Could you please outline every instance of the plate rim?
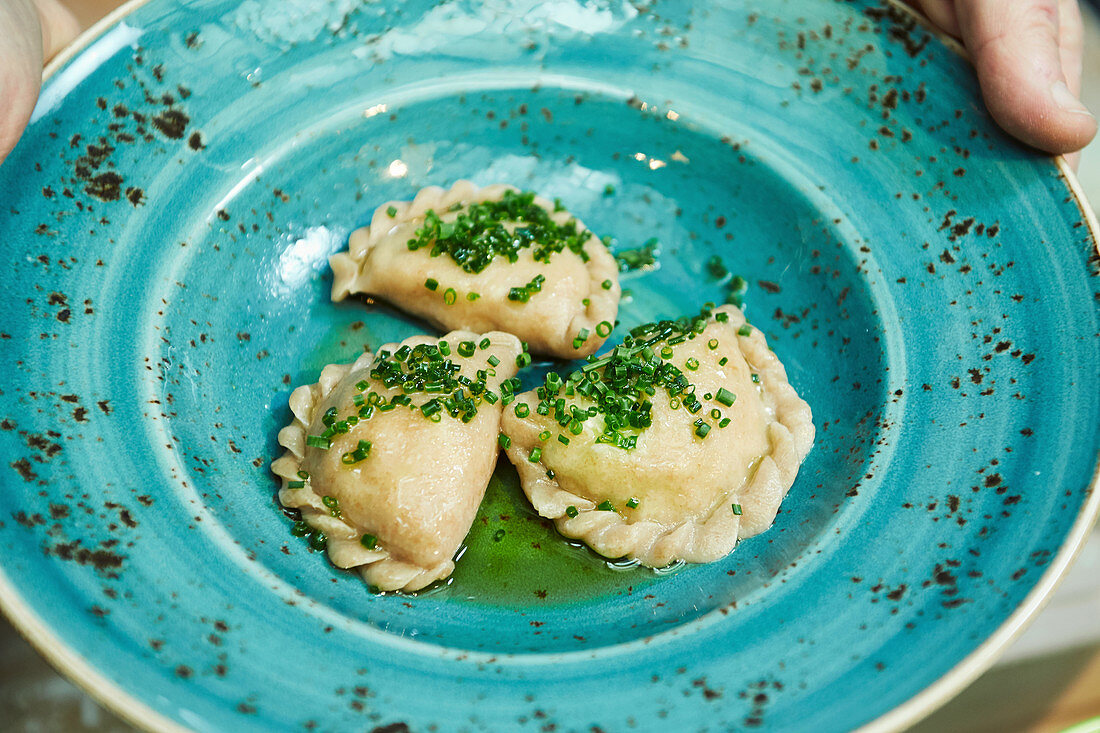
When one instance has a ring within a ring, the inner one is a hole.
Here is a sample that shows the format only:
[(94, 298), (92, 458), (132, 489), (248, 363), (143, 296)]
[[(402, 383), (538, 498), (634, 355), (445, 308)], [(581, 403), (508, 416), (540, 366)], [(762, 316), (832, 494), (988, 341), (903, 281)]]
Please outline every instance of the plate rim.
[[(1087, 498), (1053, 559), (1036, 584), (1019, 605), (998, 628), (969, 654), (936, 680), (897, 706), (859, 728), (856, 733), (882, 733), (905, 730), (931, 714), (955, 697), (995, 663), (1047, 605), (1053, 594), (1080, 553), (1100, 515), (1100, 456), (1099, 452), (1095, 458), (1092, 478), (1086, 490)], [(86, 658), (63, 642), (21, 596), (0, 566), (0, 612), (26, 641), (59, 673), (102, 706), (132, 725), (151, 732), (186, 733), (191, 730), (158, 712), (145, 702), (102, 674)], [(41, 80), (43, 84), (111, 27), (145, 5), (166, 0), (127, 0), (84, 31), (45, 65)], [(1050, 157), (1068, 188), (1085, 224), (1094, 247), (1100, 256), (1100, 224), (1081, 187), (1079, 179), (1062, 154)], [(972, 59), (959, 41), (934, 26), (919, 11), (900, 0), (882, 0), (887, 4), (915, 21), (952, 51), (972, 65)]]

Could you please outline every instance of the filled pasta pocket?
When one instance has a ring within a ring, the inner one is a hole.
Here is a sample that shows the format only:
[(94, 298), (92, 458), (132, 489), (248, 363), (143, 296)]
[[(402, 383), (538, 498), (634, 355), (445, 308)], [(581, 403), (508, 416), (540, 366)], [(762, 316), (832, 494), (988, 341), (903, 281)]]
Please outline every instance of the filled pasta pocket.
[(289, 398), (294, 421), (279, 432), (279, 442), (287, 451), (271, 465), (282, 481), (279, 498), (283, 506), (301, 511), (303, 527), (320, 539), (334, 565), (359, 571), (367, 583), (382, 590), (416, 591), (451, 574), (453, 558), (469, 530), (496, 464), (501, 411), (518, 386), (517, 365), (526, 355), (518, 338), (509, 334), (454, 331), (438, 339), (421, 335), (381, 347), (375, 356), (366, 352), (351, 364), (326, 366), (316, 384), (298, 387)]
[(348, 249), (329, 258), (334, 275), (332, 299), (339, 302), (356, 292), (383, 299), (442, 328), (478, 331), (504, 330), (527, 342), (533, 352), (570, 359), (592, 354), (601, 346), (615, 323), (620, 295), (617, 262), (605, 245), (566, 210), (544, 198), (500, 184), (479, 188), (467, 181), (458, 181), (452, 188), (426, 187), (410, 202), (389, 202), (376, 209), (370, 225), (352, 232)]
[(789, 385), (784, 368), (767, 346), (762, 333), (747, 324), (739, 308), (724, 306), (692, 318), (646, 324), (633, 329), (621, 345), (564, 377), (552, 372), (541, 387), (518, 396), (501, 421), (509, 458), (518, 471), (524, 491), (540, 515), (554, 520), (562, 535), (582, 540), (605, 557), (630, 557), (648, 566), (661, 567), (675, 561), (710, 562), (729, 554), (739, 538), (757, 534), (770, 526), (813, 441), (814, 429), (809, 407)]

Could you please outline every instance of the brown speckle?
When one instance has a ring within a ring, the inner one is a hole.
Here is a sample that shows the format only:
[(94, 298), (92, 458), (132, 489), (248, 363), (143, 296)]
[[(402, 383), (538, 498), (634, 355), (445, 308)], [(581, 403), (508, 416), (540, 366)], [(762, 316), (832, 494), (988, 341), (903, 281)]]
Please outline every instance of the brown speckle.
[(125, 181), (122, 177), (116, 173), (109, 171), (90, 178), (85, 185), (84, 190), (87, 194), (104, 201), (117, 201), (121, 196), (121, 184)]
[(25, 457), (8, 464), (20, 474), (24, 481), (29, 482), (33, 482), (39, 477), (32, 469), (29, 461)]
[(173, 109), (169, 109), (152, 118), (152, 123), (155, 128), (167, 137), (174, 139), (181, 139), (191, 118), (179, 110)]

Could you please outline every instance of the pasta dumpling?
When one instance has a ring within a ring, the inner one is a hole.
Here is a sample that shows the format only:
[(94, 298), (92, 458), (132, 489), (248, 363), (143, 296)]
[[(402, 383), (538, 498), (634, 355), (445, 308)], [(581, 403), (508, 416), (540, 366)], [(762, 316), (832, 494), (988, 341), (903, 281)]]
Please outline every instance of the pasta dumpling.
[(469, 530), (499, 456), (498, 437), (503, 401), (518, 388), (517, 362), (528, 357), (516, 336), (499, 332), (483, 334), (456, 330), (439, 339), (421, 335), (381, 347), (376, 356), (366, 352), (351, 364), (325, 366), (318, 383), (296, 388), (289, 399), (294, 421), (277, 436), (286, 453), (271, 465), (283, 483), (278, 497), (283, 505), (300, 511), (309, 528), (324, 535), (329, 558), (337, 567), (358, 569), (367, 583), (382, 590), (416, 591), (452, 573), (454, 556)]
[(541, 197), (500, 184), (480, 188), (461, 180), (448, 190), (433, 186), (422, 189), (411, 202), (389, 202), (376, 209), (370, 225), (352, 232), (348, 249), (329, 258), (334, 275), (332, 301), (340, 301), (357, 292), (381, 298), (444, 329), (504, 330), (527, 342), (533, 352), (565, 358), (579, 358), (599, 349), (615, 322), (620, 294), (617, 262), (604, 244), (566, 211)]
[(729, 554), (737, 540), (768, 529), (813, 442), (814, 430), (809, 406), (795, 393), (780, 362), (769, 349), (761, 332), (747, 324), (739, 308), (725, 306), (693, 318), (647, 324), (634, 329), (623, 344), (564, 378), (551, 372), (540, 389), (518, 395), (501, 420), (508, 456), (519, 474), (523, 488), (538, 514), (554, 520), (562, 535), (581, 540), (606, 557), (629, 557), (651, 567), (662, 567), (674, 561), (710, 562)]

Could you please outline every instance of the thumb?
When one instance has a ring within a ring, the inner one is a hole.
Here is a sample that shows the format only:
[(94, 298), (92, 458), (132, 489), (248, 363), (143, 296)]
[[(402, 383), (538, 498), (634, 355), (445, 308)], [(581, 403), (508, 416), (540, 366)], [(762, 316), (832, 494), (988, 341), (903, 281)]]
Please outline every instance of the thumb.
[(79, 35), (81, 29), (79, 23), (70, 11), (57, 0), (34, 0), (41, 21), (44, 56), (47, 61)]
[(973, 58), (986, 105), (999, 124), (1013, 136), (1033, 146), (1052, 153), (1067, 153), (1081, 149), (1097, 132), (1097, 120), (1070, 91), (1061, 63), (1060, 46), (1061, 35), (1058, 0), (973, 0), (955, 3), (963, 41)]
[(0, 164), (15, 146), (32, 113), (40, 87), (43, 60), (57, 52), (79, 32), (79, 26), (71, 14), (55, 0), (3, 0), (0, 4), (0, 98), (5, 104), (0, 107)]
[(42, 54), (42, 33), (37, 12), (30, 0), (12, 0), (0, 3), (0, 100), (7, 102), (6, 109), (0, 109), (0, 162), (15, 145), (32, 112), (37, 96), (41, 78)]

